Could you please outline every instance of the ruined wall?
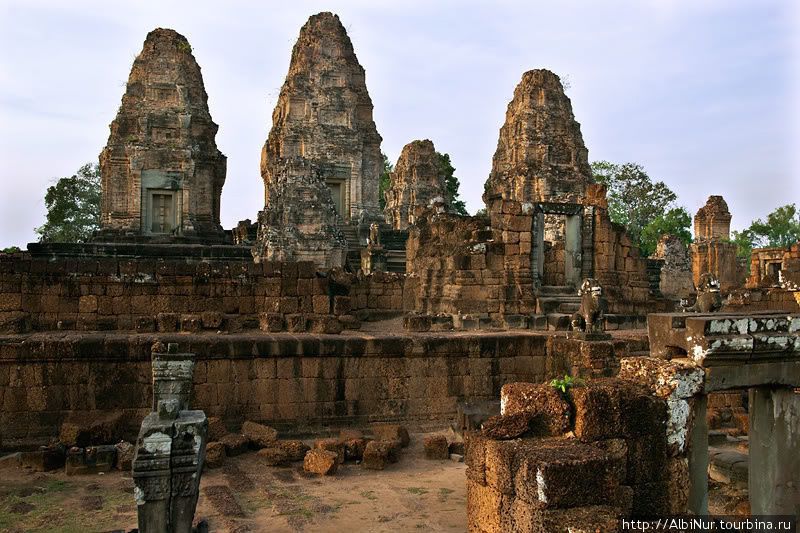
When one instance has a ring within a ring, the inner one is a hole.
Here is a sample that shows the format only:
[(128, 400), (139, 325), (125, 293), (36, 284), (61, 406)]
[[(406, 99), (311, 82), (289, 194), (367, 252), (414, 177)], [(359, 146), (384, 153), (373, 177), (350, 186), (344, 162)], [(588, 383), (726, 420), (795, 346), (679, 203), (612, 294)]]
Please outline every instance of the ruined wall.
[(283, 165), (266, 185), (271, 200), (258, 215), (258, 226), (256, 242), (252, 251), (255, 261), (311, 261), (322, 267), (344, 266), (347, 249), (347, 241), (338, 225), (342, 221), (337, 213), (328, 187), (325, 183), (323, 171), (317, 166), (304, 158), (282, 159)]
[(405, 310), (413, 310), (414, 294), (410, 291), (405, 291), (406, 279), (404, 275), (384, 272), (375, 272), (365, 276), (360, 275), (355, 278), (350, 288), (350, 298), (353, 308), (358, 310), (379, 311), (390, 311), (399, 312)]
[(731, 217), (726, 203), (721, 196), (710, 196), (704, 206), (699, 209), (694, 219), (695, 240), (690, 246), (692, 262), (693, 283), (697, 286), (702, 275), (707, 272), (713, 273), (720, 280), (720, 290), (726, 293), (744, 284), (744, 273), (739, 266), (736, 255), (736, 246), (728, 240), (730, 236), (730, 223)]
[[(496, 399), (503, 384), (521, 380), (540, 381), (563, 375), (569, 363), (560, 350), (551, 347), (547, 337), (528, 333), (500, 333), (458, 337), (430, 334), (410, 336), (307, 335), (301, 338), (290, 334), (209, 335), (199, 334), (124, 334), (70, 333), (0, 337), (0, 449), (44, 444), (57, 435), (61, 423), (78, 419), (95, 419), (121, 414), (131, 436), (135, 436), (140, 420), (152, 407), (150, 348), (154, 341), (179, 342), (184, 351), (196, 354), (192, 408), (221, 418), (232, 429), (245, 420), (263, 421), (292, 433), (317, 425), (365, 425), (371, 421), (403, 420), (414, 423), (452, 421), (458, 401)], [(620, 342), (615, 345), (619, 357), (636, 348)]]
[[(151, 331), (235, 331), (258, 328), (261, 313), (313, 316), (330, 313), (328, 278), (320, 277), (312, 262), (265, 262), (257, 264), (234, 261), (212, 261), (195, 263), (163, 262), (156, 259), (69, 259), (52, 262), (42, 258), (32, 259), (26, 254), (0, 255), (0, 333), (76, 329), (86, 331), (104, 330)], [(403, 277), (387, 274), (367, 277), (353, 284), (356, 301), (345, 295), (337, 296), (333, 314), (342, 315), (362, 309), (403, 310)]]
[(303, 158), (320, 169), (323, 182), (339, 192), (335, 202), (341, 209), (340, 214), (346, 220), (358, 220), (362, 214), (369, 220), (381, 220), (378, 194), (382, 163), (380, 148), (381, 139), (372, 117), (373, 106), (365, 84), (365, 72), (355, 55), (352, 44), (337, 15), (325, 12), (312, 16), (302, 28), (293, 49), (288, 73), (273, 114), (273, 124), (261, 155), (261, 173), (265, 186), (265, 205), (269, 205), (272, 199), (269, 185), (279, 179), (286, 158)]
[(598, 184), (589, 184), (587, 188), (587, 204), (593, 205), (594, 243), (594, 277), (599, 280), (603, 288), (603, 293), (608, 299), (611, 312), (645, 314), (659, 310), (671, 310), (672, 304), (664, 299), (657, 299), (649, 297), (649, 285), (647, 271), (647, 259), (641, 256), (639, 248), (632, 244), (622, 225), (610, 222), (605, 186)]
[(497, 321), (510, 314), (530, 314), (536, 311), (530, 267), (532, 211), (523, 212), (521, 203), (499, 199), (494, 200), (491, 217), (461, 217), (437, 214), (430, 210), (417, 216), (417, 224), (411, 228), (406, 250), (407, 256), (407, 290), (415, 291), (414, 310), (429, 314), (471, 314), (487, 316)]
[(404, 147), (390, 177), (390, 187), (385, 193), (386, 205), (384, 212), (386, 223), (399, 230), (404, 230), (414, 223), (414, 210), (416, 206), (429, 207), (432, 200), (439, 199), (439, 203), (449, 204), (447, 188), (438, 155), (432, 142), (426, 139), (413, 141)]
[(100, 156), (102, 183), (101, 219), (102, 238), (119, 237), (127, 233), (195, 236), (208, 240), (222, 239), (220, 221), (220, 197), (226, 174), (226, 157), (216, 148), (215, 137), (218, 127), (211, 118), (201, 72), (186, 38), (172, 30), (158, 28), (147, 35), (142, 52), (135, 59), (117, 115), (111, 124), (108, 142)]
[(574, 118), (570, 100), (566, 96), (558, 76), (547, 70), (541, 69), (525, 72), (506, 111), (506, 120), (500, 131), (497, 149), (493, 157), (491, 173), (485, 185), (485, 198), (499, 193), (505, 199), (512, 199), (521, 202), (537, 202), (582, 203), (586, 184), (590, 181), (591, 171), (588, 161), (588, 151), (584, 145), (579, 125)]
[(668, 299), (677, 300), (687, 297), (695, 291), (692, 279), (692, 263), (687, 248), (679, 238), (673, 235), (665, 234), (659, 238), (656, 251), (651, 258), (663, 260), (660, 275), (659, 289), (662, 295)]
[[(782, 270), (784, 265), (797, 257), (793, 257), (793, 252), (792, 247), (776, 247), (772, 248), (756, 248), (751, 251), (751, 262), (750, 275), (747, 281), (747, 287), (772, 286), (779, 286), (779, 277), (778, 272)], [(794, 254), (798, 253), (795, 249)]]
[[(752, 311), (771, 310), (791, 312), (800, 312), (800, 241), (790, 247), (778, 248), (754, 249), (751, 255), (751, 273), (746, 288), (732, 291), (725, 303), (724, 310), (729, 311)], [(779, 262), (781, 269), (775, 274)], [(770, 269), (771, 264), (776, 266)]]

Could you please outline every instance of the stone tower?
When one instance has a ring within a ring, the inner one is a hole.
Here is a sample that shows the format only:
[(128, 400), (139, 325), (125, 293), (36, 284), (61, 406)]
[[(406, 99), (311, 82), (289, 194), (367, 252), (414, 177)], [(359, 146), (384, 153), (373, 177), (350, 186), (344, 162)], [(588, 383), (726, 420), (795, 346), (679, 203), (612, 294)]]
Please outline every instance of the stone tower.
[(215, 137), (218, 127), (211, 118), (201, 72), (186, 38), (172, 30), (159, 28), (148, 33), (142, 51), (134, 61), (118, 113), (111, 125), (108, 142), (100, 156), (102, 182), (101, 227), (100, 237), (122, 238), (126, 236), (177, 237), (195, 238), (210, 242), (221, 241), (223, 234), (220, 224), (220, 197), (226, 174), (226, 157), (216, 148)]
[(581, 203), (585, 196), (586, 183), (590, 182), (591, 170), (588, 161), (588, 151), (583, 142), (579, 123), (575, 121), (570, 100), (565, 94), (558, 76), (546, 69), (526, 71), (514, 92), (514, 96), (507, 109), (505, 122), (501, 129), (490, 175), (485, 185), (484, 199), (499, 194), (504, 198), (525, 202)]
[(711, 195), (708, 199), (706, 204), (698, 210), (694, 218), (694, 224), (695, 240), (699, 241), (706, 240), (730, 239), (730, 228), (731, 216), (727, 204), (722, 196), (715, 196)]
[(351, 42), (337, 15), (324, 12), (311, 17), (302, 28), (293, 50), (288, 74), (273, 113), (273, 125), (262, 151), (261, 172), (265, 187), (265, 205), (270, 204), (270, 183), (277, 181), (287, 159), (299, 158), (307, 160), (319, 171), (339, 215), (347, 222), (382, 220), (379, 204), (379, 182), (382, 171), (381, 140), (372, 117), (373, 106), (365, 84), (365, 72), (357, 59)]
[(736, 254), (736, 245), (729, 241), (731, 216), (727, 204), (722, 196), (710, 196), (704, 206), (699, 209), (694, 218), (695, 241), (690, 245), (690, 251), (692, 262), (692, 275), (694, 284), (698, 285), (703, 274), (709, 272), (714, 274), (719, 279), (721, 291), (726, 292), (739, 287), (744, 284), (744, 273), (739, 265)]
[(434, 145), (431, 140), (415, 140), (405, 146), (390, 177), (390, 188), (385, 192), (386, 205), (384, 212), (386, 222), (391, 225), (393, 229), (404, 230), (414, 223), (414, 208), (418, 206), (428, 207), (431, 202), (437, 200), (441, 203), (448, 205), (448, 195), (444, 175), (442, 171), (438, 155), (435, 150)]

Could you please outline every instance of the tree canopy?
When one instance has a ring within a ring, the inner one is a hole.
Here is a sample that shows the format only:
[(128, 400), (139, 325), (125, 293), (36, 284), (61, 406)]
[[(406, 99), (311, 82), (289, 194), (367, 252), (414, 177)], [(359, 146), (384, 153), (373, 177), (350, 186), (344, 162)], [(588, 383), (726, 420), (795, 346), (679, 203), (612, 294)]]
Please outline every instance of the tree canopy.
[(658, 216), (645, 226), (641, 233), (640, 248), (642, 255), (647, 256), (653, 254), (656, 250), (658, 240), (662, 235), (667, 234), (676, 235), (687, 247), (692, 241), (692, 235), (689, 229), (692, 219), (685, 207), (676, 207), (670, 209), (663, 214)]
[[(603, 161), (591, 162), (593, 176), (596, 181), (606, 185), (610, 219), (624, 225), (633, 243), (640, 247), (644, 255), (652, 244), (653, 251), (658, 237), (655, 233), (660, 227), (670, 230), (663, 232), (676, 234), (683, 239), (686, 235), (690, 235), (689, 230), (691, 219), (685, 209), (671, 207), (677, 196), (663, 181), (654, 182), (640, 164), (630, 162), (619, 164)], [(647, 233), (647, 243), (643, 239), (643, 233), (650, 224), (654, 224)]]
[(734, 231), (732, 240), (737, 246), (737, 256), (748, 259), (753, 248), (770, 247), (784, 247), (789, 246), (800, 240), (800, 217), (795, 204), (788, 204), (777, 208), (767, 215), (766, 221), (759, 219), (753, 221), (749, 227), (741, 231)]
[(46, 190), (45, 203), (47, 209), (46, 222), (35, 230), (41, 242), (85, 242), (99, 226), (101, 193), (99, 165), (87, 163), (78, 169), (74, 175), (60, 179)]
[(391, 183), (390, 180), (390, 175), (393, 171), (393, 165), (386, 154), (382, 152), (383, 166), (383, 170), (380, 178), (379, 187), (379, 205), (381, 210), (384, 210), (386, 204), (385, 193), (389, 188)]
[(449, 198), (449, 212), (463, 216), (468, 216), (469, 214), (466, 210), (466, 206), (464, 201), (459, 199), (459, 191), (460, 183), (457, 177), (454, 176), (455, 169), (452, 165), (449, 154), (437, 152), (440, 162), (441, 169), (445, 176), (445, 180)]

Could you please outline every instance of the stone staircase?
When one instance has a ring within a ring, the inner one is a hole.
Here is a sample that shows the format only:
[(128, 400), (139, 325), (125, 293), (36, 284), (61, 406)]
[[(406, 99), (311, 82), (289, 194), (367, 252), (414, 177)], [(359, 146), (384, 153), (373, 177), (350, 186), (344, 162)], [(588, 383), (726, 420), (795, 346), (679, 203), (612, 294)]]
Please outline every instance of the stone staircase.
[(572, 314), (579, 310), (581, 299), (576, 290), (566, 286), (541, 286), (537, 292), (537, 305), (536, 314), (547, 316), (547, 329), (554, 330), (564, 331), (569, 329), (570, 321)]
[(342, 232), (347, 242), (347, 251), (346, 260), (352, 272), (357, 272), (361, 265), (360, 251), (362, 247), (358, 238), (357, 227), (350, 224), (343, 223), (339, 224), (339, 228)]

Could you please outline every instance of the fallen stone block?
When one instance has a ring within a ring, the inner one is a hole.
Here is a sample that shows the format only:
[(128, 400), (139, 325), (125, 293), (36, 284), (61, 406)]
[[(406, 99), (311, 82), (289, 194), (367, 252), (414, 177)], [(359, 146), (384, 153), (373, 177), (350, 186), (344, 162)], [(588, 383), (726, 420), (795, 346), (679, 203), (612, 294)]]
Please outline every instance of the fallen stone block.
[(102, 445), (83, 448), (75, 447), (71, 448), (67, 454), (65, 466), (65, 473), (68, 475), (87, 475), (110, 471), (115, 467), (116, 461), (116, 447), (113, 445)]
[(210, 442), (218, 441), (228, 433), (227, 429), (220, 418), (216, 417), (209, 417), (208, 420), (208, 438)]
[(76, 421), (66, 422), (61, 425), (59, 436), (59, 443), (67, 447), (84, 447), (92, 445), (112, 444), (120, 441), (124, 432), (124, 426), (121, 413), (115, 413), (95, 419), (83, 421)]
[(273, 466), (277, 466), (286, 464), (290, 461), (289, 454), (282, 448), (276, 446), (274, 447), (268, 447), (260, 449), (257, 454), (263, 461), (266, 465)]
[(305, 455), (303, 467), (305, 471), (322, 475), (331, 475), (335, 474), (339, 463), (337, 453), (321, 449), (311, 449)]
[(245, 436), (241, 434), (235, 434), (231, 433), (226, 435), (219, 440), (224, 445), (226, 454), (228, 457), (238, 455), (247, 451), (249, 447), (249, 439)]
[(298, 461), (303, 460), (306, 454), (311, 448), (299, 440), (278, 440), (275, 444), (286, 452), (288, 460), (293, 461)]
[(372, 431), (376, 441), (387, 441), (396, 439), (400, 441), (402, 447), (407, 447), (410, 442), (410, 437), (406, 427), (398, 424), (377, 424), (372, 426)]
[(27, 452), (21, 452), (20, 461), (21, 466), (30, 470), (37, 472), (44, 472), (56, 470), (65, 466), (65, 455), (62, 448), (55, 446), (41, 447), (39, 450)]
[(448, 442), (445, 436), (432, 436), (424, 439), (423, 445), (426, 458), (434, 460), (445, 460), (449, 458)]
[(337, 459), (340, 464), (344, 462), (345, 458), (345, 447), (344, 442), (334, 438), (329, 438), (325, 439), (318, 439), (314, 441), (314, 449), (319, 449), (329, 451), (337, 454)]
[(277, 430), (268, 426), (249, 421), (245, 421), (242, 426), (241, 433), (249, 440), (252, 447), (257, 448), (263, 448), (272, 446), (277, 439)]
[(125, 441), (121, 441), (115, 445), (117, 458), (117, 468), (121, 471), (130, 472), (132, 469), (132, 464), (136, 453), (135, 447), (132, 443)]
[(205, 465), (209, 468), (216, 468), (221, 467), (224, 463), (226, 456), (225, 443), (216, 441), (207, 443), (206, 448)]
[(432, 326), (432, 317), (428, 315), (414, 313), (404, 316), (403, 321), (404, 330), (415, 332), (421, 332), (430, 331)]
[(366, 446), (364, 451), (362, 464), (366, 469), (383, 470), (391, 463), (397, 462), (397, 441), (370, 441)]

